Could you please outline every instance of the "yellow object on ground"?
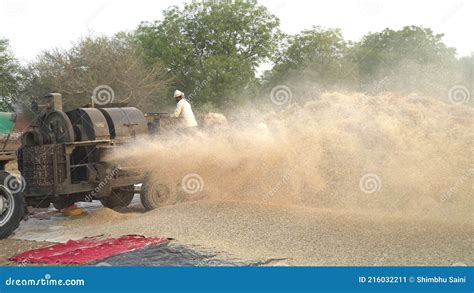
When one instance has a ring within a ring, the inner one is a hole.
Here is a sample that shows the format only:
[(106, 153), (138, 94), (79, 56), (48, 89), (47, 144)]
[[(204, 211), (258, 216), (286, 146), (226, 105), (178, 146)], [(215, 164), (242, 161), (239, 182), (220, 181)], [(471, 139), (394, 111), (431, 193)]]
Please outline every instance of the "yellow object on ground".
[(63, 215), (68, 216), (79, 216), (83, 214), (85, 212), (84, 209), (80, 208), (75, 205), (73, 205), (69, 207), (62, 210)]

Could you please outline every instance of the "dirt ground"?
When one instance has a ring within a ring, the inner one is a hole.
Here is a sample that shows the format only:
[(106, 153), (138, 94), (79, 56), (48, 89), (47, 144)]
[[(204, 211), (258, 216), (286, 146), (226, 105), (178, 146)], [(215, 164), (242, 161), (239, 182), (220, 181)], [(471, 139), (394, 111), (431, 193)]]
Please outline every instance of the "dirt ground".
[(41, 242), (13, 239), (5, 239), (0, 241), (0, 266), (9, 266), (18, 265), (18, 264), (7, 259), (17, 254), (27, 250), (34, 249), (46, 246), (52, 244), (48, 242)]
[[(432, 265), (437, 266), (474, 265), (474, 257), (472, 237), (474, 230), (473, 222), (461, 223), (451, 223), (434, 220), (419, 220), (384, 214), (361, 214), (340, 210), (321, 209), (293, 206), (261, 205), (239, 202), (223, 202), (208, 200), (200, 200), (165, 207), (146, 213), (135, 211), (131, 213), (121, 214), (111, 210), (99, 208), (90, 211), (88, 215), (71, 220), (49, 221), (41, 224), (41, 229), (30, 219), (28, 226), (22, 225), (15, 238), (62, 241), (98, 235), (117, 236), (128, 234), (136, 234), (174, 238), (175, 243), (218, 253), (236, 259), (248, 261), (257, 261), (278, 260), (275, 265), (326, 265), (330, 266), (349, 265), (373, 266), (378, 265)], [(9, 239), (2, 241), (2, 263), (9, 263), (4, 260), (13, 254), (27, 249), (44, 245), (45, 242), (32, 242)]]

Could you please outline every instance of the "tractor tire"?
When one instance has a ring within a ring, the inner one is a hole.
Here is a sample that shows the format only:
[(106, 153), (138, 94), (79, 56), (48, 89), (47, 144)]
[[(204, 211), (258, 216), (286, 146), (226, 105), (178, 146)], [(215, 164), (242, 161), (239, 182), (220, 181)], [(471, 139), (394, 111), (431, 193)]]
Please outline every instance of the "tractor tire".
[(111, 195), (106, 197), (100, 198), (100, 200), (103, 206), (112, 209), (120, 207), (126, 207), (130, 204), (133, 199), (135, 192), (135, 186), (133, 185), (129, 185), (131, 186), (127, 186), (118, 188), (112, 190)]
[[(23, 197), (21, 193), (21, 181), (13, 188), (11, 188), (12, 180), (17, 180), (14, 176), (4, 171), (0, 171), (0, 239), (6, 238), (12, 234), (19, 226), (25, 215), (26, 205)], [(20, 188), (16, 188), (17, 186)]]
[(169, 202), (170, 196), (170, 192), (169, 188), (164, 185), (159, 184), (155, 186), (147, 183), (143, 183), (141, 187), (140, 195), (140, 199), (143, 206), (148, 211), (167, 205)]

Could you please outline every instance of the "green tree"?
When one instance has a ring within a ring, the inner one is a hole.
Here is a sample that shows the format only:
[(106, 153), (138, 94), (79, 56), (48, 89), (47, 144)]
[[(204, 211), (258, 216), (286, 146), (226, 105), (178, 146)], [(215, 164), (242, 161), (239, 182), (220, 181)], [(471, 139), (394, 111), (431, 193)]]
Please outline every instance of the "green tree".
[(150, 62), (162, 61), (174, 78), (174, 86), (183, 90), (198, 105), (210, 104), (217, 106), (244, 102), (236, 97), (242, 97), (242, 93), (253, 88), (257, 82), (255, 74), (257, 67), (274, 53), (279, 37), (279, 20), (264, 7), (250, 1), (207, 1), (200, 3), (185, 4), (183, 9), (174, 6), (163, 12), (164, 20), (151, 23), (142, 23), (137, 31), (137, 38)]
[(461, 75), (460, 80), (465, 84), (472, 90), (474, 90), (474, 53), (472, 53), (471, 56), (465, 56), (461, 58), (460, 58), (459, 62), (460, 68), (460, 73)]
[(105, 89), (108, 85), (112, 90), (115, 98), (110, 102), (125, 102), (130, 105), (149, 110), (159, 110), (160, 101), (166, 89), (166, 82), (163, 70), (158, 62), (150, 66), (145, 63), (141, 50), (137, 46), (132, 36), (125, 33), (120, 33), (112, 37), (87, 37), (80, 40), (68, 50), (55, 49), (44, 52), (32, 63), (27, 67), (30, 74), (22, 95), (29, 97), (41, 97), (50, 92), (57, 92), (62, 94), (65, 107), (69, 109), (90, 103), (95, 89)]
[(302, 31), (301, 33), (293, 36), (287, 36), (278, 53), (275, 55), (273, 68), (268, 72), (266, 72), (263, 79), (267, 82), (267, 87), (274, 86), (278, 84), (288, 84), (296, 96), (305, 96), (306, 87), (301, 85), (310, 83), (314, 95), (316, 86), (317, 91), (352, 86), (357, 79), (357, 71), (354, 65), (349, 58), (347, 58), (349, 44), (343, 38), (339, 29), (326, 29), (319, 27), (314, 27), (311, 29)]
[(400, 30), (385, 29), (381, 32), (368, 34), (354, 47), (351, 53), (358, 68), (360, 79), (360, 90), (371, 92), (389, 91), (408, 92), (419, 92), (436, 96), (445, 96), (447, 86), (452, 85), (457, 61), (455, 49), (447, 47), (442, 40), (443, 34), (434, 34), (431, 29), (414, 26), (407, 26)]
[(20, 82), (22, 77), (20, 65), (9, 50), (8, 41), (4, 39), (0, 39), (0, 111), (13, 111), (13, 105), (16, 100), (18, 93), (20, 89)]

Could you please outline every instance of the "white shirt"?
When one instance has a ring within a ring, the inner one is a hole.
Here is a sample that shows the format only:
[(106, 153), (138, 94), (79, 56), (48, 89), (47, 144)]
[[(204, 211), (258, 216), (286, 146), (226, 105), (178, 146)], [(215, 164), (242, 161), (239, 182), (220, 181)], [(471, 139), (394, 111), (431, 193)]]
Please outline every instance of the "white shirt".
[(177, 104), (176, 111), (175, 109), (174, 117), (176, 117), (183, 118), (184, 122), (184, 127), (193, 127), (197, 126), (197, 123), (191, 107), (191, 105), (187, 100), (183, 99), (181, 99)]

